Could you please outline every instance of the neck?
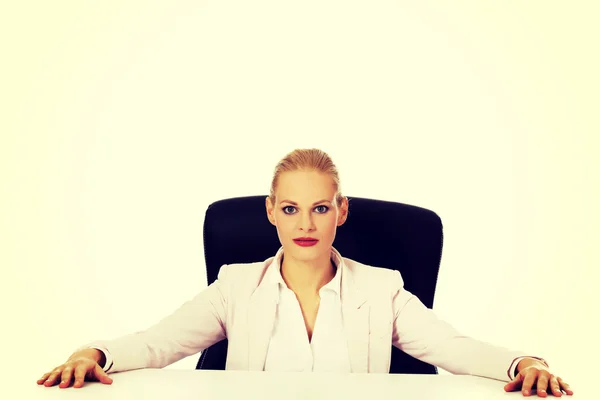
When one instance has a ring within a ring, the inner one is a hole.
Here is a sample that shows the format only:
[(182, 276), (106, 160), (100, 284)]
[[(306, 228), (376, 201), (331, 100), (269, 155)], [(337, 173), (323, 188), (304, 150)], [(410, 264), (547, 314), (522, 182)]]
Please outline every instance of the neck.
[(281, 273), (284, 281), (291, 290), (298, 295), (312, 295), (317, 294), (322, 287), (332, 280), (336, 273), (336, 269), (330, 257), (329, 253), (321, 259), (306, 262), (282, 256)]

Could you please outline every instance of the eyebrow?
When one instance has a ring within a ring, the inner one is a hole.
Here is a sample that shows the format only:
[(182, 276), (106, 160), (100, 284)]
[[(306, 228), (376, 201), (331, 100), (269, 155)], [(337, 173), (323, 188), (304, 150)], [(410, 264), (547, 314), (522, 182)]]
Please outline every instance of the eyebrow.
[[(286, 202), (296, 206), (298, 206), (298, 203), (295, 202), (290, 200), (282, 200), (281, 203), (282, 203)], [(325, 199), (318, 201), (314, 203), (313, 202), (313, 206), (318, 204), (321, 203), (325, 202), (332, 203), (328, 200)]]

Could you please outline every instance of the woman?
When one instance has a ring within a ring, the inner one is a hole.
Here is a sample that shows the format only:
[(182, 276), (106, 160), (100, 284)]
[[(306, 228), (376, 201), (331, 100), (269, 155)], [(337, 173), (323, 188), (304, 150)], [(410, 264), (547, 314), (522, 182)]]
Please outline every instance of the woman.
[(173, 313), (149, 329), (109, 341), (95, 342), (79, 348), (66, 362), (43, 375), (38, 384), (52, 386), (60, 381), (59, 387), (81, 387), (85, 378), (98, 380), (106, 385), (113, 382), (107, 373), (142, 368), (161, 368), (187, 356), (194, 354), (227, 337), (228, 347), (227, 369), (288, 371), (389, 372), (391, 352), (390, 343), (414, 357), (457, 374), (470, 374), (509, 381), (504, 388), (507, 392), (522, 389), (524, 395), (532, 394), (532, 385), (537, 385), (537, 395), (545, 397), (548, 391), (557, 396), (574, 393), (562, 379), (551, 374), (544, 360), (481, 342), (463, 335), (439, 319), (414, 296), (403, 288), (403, 281), (398, 271), (367, 266), (343, 257), (332, 245), (338, 228), (348, 218), (348, 200), (341, 193), (337, 169), (325, 152), (315, 149), (293, 151), (277, 164), (266, 204), (267, 217), (276, 228), (282, 246), (276, 255), (260, 263), (223, 265), (216, 281)]

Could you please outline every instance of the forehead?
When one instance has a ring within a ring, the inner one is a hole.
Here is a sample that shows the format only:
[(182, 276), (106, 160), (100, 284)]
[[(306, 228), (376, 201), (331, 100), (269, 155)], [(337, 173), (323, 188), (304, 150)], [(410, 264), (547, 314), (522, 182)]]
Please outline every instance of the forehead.
[(314, 171), (291, 171), (283, 173), (279, 176), (276, 193), (277, 201), (286, 200), (294, 201), (300, 203), (312, 204), (313, 202), (325, 199), (333, 202), (336, 192), (333, 179), (330, 175)]

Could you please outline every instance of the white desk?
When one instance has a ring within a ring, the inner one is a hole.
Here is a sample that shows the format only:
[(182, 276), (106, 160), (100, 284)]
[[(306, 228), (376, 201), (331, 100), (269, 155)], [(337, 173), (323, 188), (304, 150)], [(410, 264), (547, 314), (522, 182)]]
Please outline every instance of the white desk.
[[(355, 400), (399, 399), (404, 400), (432, 400), (457, 399), (464, 400), (525, 399), (520, 392), (505, 393), (503, 389), (505, 382), (471, 376), (447, 375), (344, 374), (289, 373), (192, 370), (145, 369), (112, 374), (113, 385), (105, 385), (95, 382), (88, 382), (80, 389), (37, 386), (33, 378), (30, 385), (3, 389), (14, 390), (13, 395), (25, 399), (68, 399), (97, 400), (117, 399), (172, 400), (176, 399), (215, 400), (225, 399), (297, 400)], [(563, 396), (564, 400), (581, 398), (576, 394), (572, 396)], [(17, 398), (4, 396), (4, 390), (0, 390), (0, 398)]]

